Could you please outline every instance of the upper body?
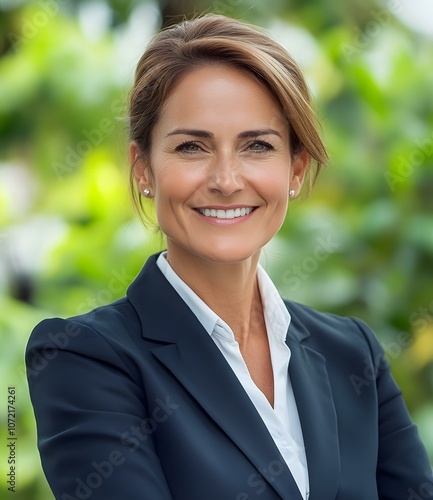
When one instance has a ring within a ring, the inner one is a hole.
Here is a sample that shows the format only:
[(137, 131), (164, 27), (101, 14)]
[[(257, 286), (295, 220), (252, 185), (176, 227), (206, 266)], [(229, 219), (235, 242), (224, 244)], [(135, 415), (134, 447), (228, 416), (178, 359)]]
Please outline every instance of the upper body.
[[(36, 415), (42, 461), (56, 498), (247, 499), (407, 499), (412, 490), (417, 492), (429, 472), (427, 456), (391, 376), (378, 341), (361, 322), (315, 312), (309, 308), (289, 302), (284, 316), (291, 316), (278, 347), (272, 342), (274, 323), (269, 319), (269, 300), (257, 273), (261, 249), (278, 232), (287, 214), (289, 200), (297, 197), (315, 161), (318, 168), (327, 160), (309, 101), (308, 89), (297, 65), (280, 45), (245, 25), (221, 16), (208, 16), (178, 25), (158, 34), (140, 59), (130, 100), (131, 180), (136, 201), (140, 193), (153, 202), (158, 225), (166, 238), (167, 272), (162, 273), (153, 256), (128, 291), (126, 298), (71, 320), (50, 320), (39, 324), (30, 340), (27, 353), (31, 397)], [(209, 334), (180, 291), (183, 285), (216, 316), (236, 348), (231, 351)], [(285, 433), (298, 447), (292, 455), (279, 435)], [(272, 410), (280, 415), (281, 429), (275, 429)], [(276, 375), (277, 358), (289, 362)], [(177, 278), (174, 283), (169, 280), (170, 269)]]
[[(44, 470), (57, 499), (86, 498), (78, 495), (90, 489), (92, 499), (182, 499), (195, 500), (300, 499), (292, 477), (260, 416), (219, 350), (196, 317), (161, 273), (153, 255), (129, 288), (126, 298), (75, 318), (45, 320), (35, 330), (28, 345), (27, 362), (31, 394), (38, 424), (39, 444)], [(342, 500), (407, 499), (431, 478), (428, 459), (399, 391), (391, 376), (381, 348), (372, 332), (359, 320), (322, 313), (292, 302), (285, 302), (291, 318), (286, 341), (292, 353), (289, 370), (304, 438), (309, 474), (310, 500)]]

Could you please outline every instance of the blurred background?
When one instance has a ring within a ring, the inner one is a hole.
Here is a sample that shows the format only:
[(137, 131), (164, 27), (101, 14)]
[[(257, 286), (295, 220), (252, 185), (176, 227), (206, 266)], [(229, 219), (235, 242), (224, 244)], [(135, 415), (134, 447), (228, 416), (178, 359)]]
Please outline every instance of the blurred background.
[(334, 0), (159, 0), (35, 0), (0, 0), (0, 447), (0, 498), (8, 498), (6, 476), (7, 387), (15, 386), (17, 418), (17, 468), (15, 500), (49, 500), (53, 498), (44, 479), (36, 447), (36, 430), (26, 382), (23, 359), (26, 342), (34, 325), (45, 317), (75, 315), (121, 297), (149, 254), (161, 249), (161, 239), (143, 228), (132, 208), (128, 187), (126, 103), (136, 64), (154, 30), (197, 12), (217, 12), (260, 25), (290, 51), (305, 72), (322, 122), (324, 139), (332, 159), (310, 195), (291, 203), (286, 223), (274, 241), (264, 250), (262, 262), (285, 297), (328, 311), (362, 318), (376, 331), (433, 461), (433, 23), (432, 0)]

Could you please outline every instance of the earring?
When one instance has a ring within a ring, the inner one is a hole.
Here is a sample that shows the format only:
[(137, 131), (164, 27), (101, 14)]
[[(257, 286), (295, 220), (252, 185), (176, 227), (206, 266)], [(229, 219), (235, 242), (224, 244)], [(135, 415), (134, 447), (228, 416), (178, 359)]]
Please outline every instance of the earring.
[(146, 188), (146, 189), (143, 190), (143, 192), (144, 196), (149, 197), (150, 193), (150, 190)]
[(289, 196), (292, 197), (295, 195), (295, 190), (291, 189), (289, 192)]

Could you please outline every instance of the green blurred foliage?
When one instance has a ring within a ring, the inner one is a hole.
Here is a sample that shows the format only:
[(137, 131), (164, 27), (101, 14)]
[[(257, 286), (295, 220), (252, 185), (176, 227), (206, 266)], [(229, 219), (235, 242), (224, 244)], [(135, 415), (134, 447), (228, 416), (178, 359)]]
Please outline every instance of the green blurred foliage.
[[(396, 377), (433, 460), (433, 214), (433, 72), (433, 45), (430, 38), (408, 28), (392, 13), (400, 8), (397, 0), (387, 5), (373, 0), (361, 2), (295, 1), (288, 3), (277, 0), (257, 2), (254, 7), (242, 0), (149, 3), (110, 1), (95, 3), (49, 0), (15, 2), (3, 0), (0, 6), (0, 444), (6, 443), (7, 386), (17, 387), (17, 500), (47, 500), (52, 498), (42, 472), (36, 447), (36, 431), (24, 373), (23, 352), (32, 327), (44, 317), (74, 315), (121, 297), (149, 254), (162, 247), (161, 238), (142, 228), (132, 210), (128, 187), (127, 128), (123, 119), (134, 66), (145, 45), (144, 39), (163, 22), (171, 22), (174, 15), (206, 10), (217, 11), (262, 25), (294, 54), (307, 75), (323, 125), (323, 134), (332, 159), (309, 197), (292, 203), (284, 227), (263, 253), (263, 262), (284, 296), (329, 311), (363, 318), (374, 328), (389, 357)], [(2, 454), (0, 465), (0, 497), (7, 498), (6, 473), (9, 467)], [(93, 18), (105, 19), (105, 23), (88, 24)]]

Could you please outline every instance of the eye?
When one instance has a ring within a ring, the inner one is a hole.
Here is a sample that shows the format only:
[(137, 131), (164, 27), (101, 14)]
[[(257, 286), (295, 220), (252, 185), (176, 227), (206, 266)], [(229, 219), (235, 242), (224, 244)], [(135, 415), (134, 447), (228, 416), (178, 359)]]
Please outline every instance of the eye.
[(265, 141), (261, 140), (256, 140), (249, 144), (247, 149), (251, 151), (260, 153), (265, 152), (267, 152), (275, 149), (271, 144)]
[(175, 151), (179, 152), (192, 153), (197, 153), (201, 151), (202, 151), (202, 149), (198, 143), (191, 141), (186, 141), (178, 145), (175, 149)]

